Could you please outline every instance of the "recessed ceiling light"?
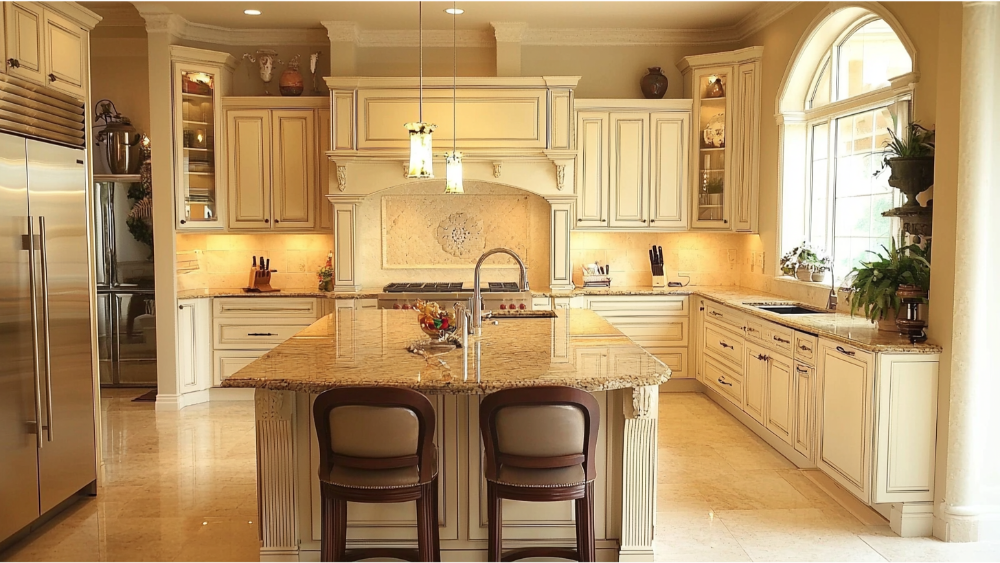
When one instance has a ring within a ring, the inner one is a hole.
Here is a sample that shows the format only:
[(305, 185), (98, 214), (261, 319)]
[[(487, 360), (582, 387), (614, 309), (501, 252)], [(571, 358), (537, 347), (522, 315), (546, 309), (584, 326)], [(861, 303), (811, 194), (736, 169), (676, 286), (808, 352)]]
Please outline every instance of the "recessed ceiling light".
[(260, 10), (252, 9), (247, 9), (243, 11), (245, 15), (257, 16), (262, 14)]
[(464, 9), (453, 8), (449, 8), (444, 10), (447, 13), (453, 15), (460, 15), (464, 13)]

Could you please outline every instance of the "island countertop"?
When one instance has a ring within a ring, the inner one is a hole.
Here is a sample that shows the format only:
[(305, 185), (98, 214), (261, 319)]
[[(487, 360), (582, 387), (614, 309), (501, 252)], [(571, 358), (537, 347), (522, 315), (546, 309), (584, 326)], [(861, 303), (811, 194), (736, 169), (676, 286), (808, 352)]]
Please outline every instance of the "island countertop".
[(555, 318), (523, 319), (504, 319), (495, 324), (485, 321), (481, 337), (469, 337), (468, 346), (428, 360), (406, 350), (411, 343), (428, 338), (419, 328), (414, 311), (361, 309), (327, 315), (222, 382), (222, 386), (319, 393), (332, 388), (351, 386), (400, 386), (428, 393), (483, 394), (507, 388), (553, 385), (571, 386), (591, 392), (658, 385), (669, 380), (670, 369), (644, 350), (594, 312), (583, 309), (558, 310)]

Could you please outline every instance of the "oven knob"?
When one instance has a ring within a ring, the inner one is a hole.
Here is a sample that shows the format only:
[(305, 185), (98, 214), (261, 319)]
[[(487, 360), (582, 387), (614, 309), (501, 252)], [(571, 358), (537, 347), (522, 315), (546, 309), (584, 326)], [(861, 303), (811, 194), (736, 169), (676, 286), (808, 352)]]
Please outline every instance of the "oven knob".
[(402, 308), (400, 304), (399, 303), (395, 303), (392, 308), (398, 310)]
[(507, 307), (506, 304), (500, 304), (499, 308), (501, 309), (499, 310), (506, 310)]
[(519, 306), (519, 309), (524, 310), (526, 309), (526, 305), (523, 303), (522, 302)]
[(412, 309), (411, 305), (409, 304), (404, 304), (401, 309), (408, 310)]

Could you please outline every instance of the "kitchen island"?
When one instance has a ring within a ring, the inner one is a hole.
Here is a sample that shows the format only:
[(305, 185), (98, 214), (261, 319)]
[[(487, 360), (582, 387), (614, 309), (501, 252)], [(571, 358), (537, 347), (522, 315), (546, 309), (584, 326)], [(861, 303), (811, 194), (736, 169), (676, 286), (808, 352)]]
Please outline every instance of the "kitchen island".
[[(315, 395), (333, 387), (372, 385), (408, 387), (430, 395), (438, 420), (435, 441), (439, 450), (439, 522), (443, 560), (485, 560), (487, 539), (486, 488), (482, 474), (478, 408), (482, 395), (501, 389), (562, 384), (593, 392), (601, 407), (601, 430), (598, 441), (599, 470), (595, 488), (595, 530), (598, 560), (651, 561), (655, 507), (657, 386), (669, 380), (670, 370), (591, 310), (562, 310), (555, 318), (507, 319), (485, 323), (481, 336), (469, 339), (468, 346), (438, 356), (426, 358), (406, 351), (411, 343), (424, 339), (413, 311), (344, 309), (323, 318), (225, 380), (222, 386), (255, 388), (260, 552), (262, 561), (317, 560), (321, 543), (317, 443), (310, 409)], [(505, 549), (538, 545), (571, 547), (574, 543), (573, 508), (570, 502), (534, 504), (504, 501)], [(411, 546), (416, 537), (414, 503), (349, 506), (349, 546)]]

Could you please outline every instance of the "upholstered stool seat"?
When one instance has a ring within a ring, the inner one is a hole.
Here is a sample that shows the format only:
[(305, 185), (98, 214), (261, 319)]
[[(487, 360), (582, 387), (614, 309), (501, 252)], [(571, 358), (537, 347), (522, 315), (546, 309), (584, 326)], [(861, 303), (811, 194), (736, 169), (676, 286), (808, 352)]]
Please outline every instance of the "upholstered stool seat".
[[(598, 402), (587, 392), (566, 387), (537, 387), (499, 391), (486, 397), (480, 405), (480, 427), (485, 449), (489, 524), (488, 561), (510, 561), (532, 557), (555, 557), (594, 562), (596, 556), (594, 530), (594, 480), (596, 476), (595, 454), (600, 415)], [(535, 547), (502, 552), (502, 499), (532, 502), (575, 501), (577, 549)]]
[[(436, 449), (432, 441), (435, 427), (435, 415), (429, 400), (417, 391), (399, 388), (336, 388), (321, 394), (316, 399), (313, 411), (320, 453), (319, 475), (322, 501), (321, 560), (326, 561), (350, 561), (378, 557), (390, 557), (412, 561), (440, 561), (438, 518), (438, 470)], [(418, 549), (381, 548), (347, 550), (347, 503), (394, 503), (416, 501)]]

